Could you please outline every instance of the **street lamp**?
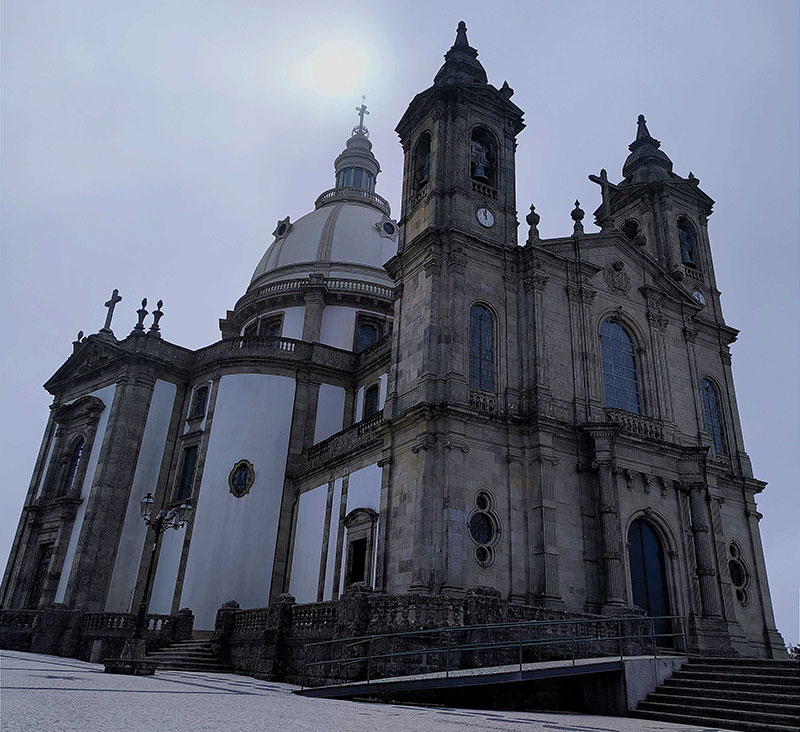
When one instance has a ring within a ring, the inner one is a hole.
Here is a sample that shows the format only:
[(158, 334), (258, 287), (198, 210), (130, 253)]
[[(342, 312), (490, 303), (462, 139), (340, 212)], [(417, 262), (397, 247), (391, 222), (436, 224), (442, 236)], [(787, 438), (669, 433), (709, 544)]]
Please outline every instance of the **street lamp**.
[(146, 617), (149, 605), (152, 581), (156, 560), (157, 551), (161, 536), (167, 529), (180, 529), (190, 520), (193, 510), (190, 499), (186, 498), (179, 507), (166, 510), (161, 509), (153, 519), (152, 514), (155, 501), (151, 493), (147, 493), (140, 502), (140, 513), (147, 526), (153, 529), (155, 535), (150, 553), (145, 585), (141, 601), (138, 608), (134, 633), (134, 639), (144, 639), (146, 627)]

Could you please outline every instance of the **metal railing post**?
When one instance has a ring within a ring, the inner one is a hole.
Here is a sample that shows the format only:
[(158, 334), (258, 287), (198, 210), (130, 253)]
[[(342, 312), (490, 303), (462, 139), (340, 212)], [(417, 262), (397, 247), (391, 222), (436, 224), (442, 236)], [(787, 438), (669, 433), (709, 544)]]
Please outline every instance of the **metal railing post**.
[(655, 630), (655, 618), (651, 617), (650, 619), (651, 631), (651, 639), (653, 647), (653, 653), (655, 659), (658, 655), (657, 648), (657, 644)]
[(371, 662), (372, 642), (372, 638), (370, 637), (368, 642), (367, 663), (366, 676), (366, 680), (368, 684), (370, 683), (371, 669)]
[(576, 627), (574, 623), (571, 626), (572, 648), (572, 665), (575, 666), (576, 644)]
[(445, 643), (446, 647), (445, 652), (445, 657), (446, 677), (449, 678), (449, 659), (450, 637), (450, 633), (445, 629)]
[(624, 657), (624, 653), (622, 633), (622, 620), (618, 618), (617, 623), (618, 645), (620, 657), (621, 662)]
[(301, 678), (301, 691), (305, 686), (305, 682), (307, 658), (307, 645), (303, 645), (303, 668)]

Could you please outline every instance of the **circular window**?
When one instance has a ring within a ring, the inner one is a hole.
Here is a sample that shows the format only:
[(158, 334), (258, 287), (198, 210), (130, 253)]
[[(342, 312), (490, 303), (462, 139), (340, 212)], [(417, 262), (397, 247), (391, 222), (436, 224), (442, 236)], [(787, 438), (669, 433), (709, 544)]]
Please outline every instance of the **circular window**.
[(396, 229), (393, 223), (386, 221), (388, 222), (384, 222), (382, 226), (383, 230), (387, 235), (392, 236), (395, 234)]
[(489, 500), (488, 496), (484, 493), (479, 493), (476, 498), (476, 505), (479, 510), (484, 511), (489, 508)]
[(731, 543), (729, 547), (729, 552), (732, 557), (737, 558), (740, 556), (740, 551), (738, 547), (735, 543)]
[(476, 560), (483, 565), (488, 564), (491, 557), (490, 552), (488, 548), (483, 546), (478, 546), (475, 551)]
[(288, 228), (286, 223), (280, 223), (277, 229), (277, 232), (278, 236), (282, 236), (286, 233), (287, 229)]
[(473, 540), (476, 544), (486, 544), (490, 543), (494, 536), (494, 529), (490, 516), (485, 513), (479, 512), (472, 515), (468, 524), (470, 535)]

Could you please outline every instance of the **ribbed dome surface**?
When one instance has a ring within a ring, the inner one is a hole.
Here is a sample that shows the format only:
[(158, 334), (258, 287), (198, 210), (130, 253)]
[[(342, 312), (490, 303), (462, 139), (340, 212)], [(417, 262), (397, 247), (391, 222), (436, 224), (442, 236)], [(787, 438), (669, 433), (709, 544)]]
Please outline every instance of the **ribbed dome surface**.
[(397, 245), (395, 239), (382, 235), (382, 225), (389, 220), (375, 207), (354, 202), (337, 202), (327, 204), (300, 218), (283, 238), (278, 238), (268, 249), (256, 267), (251, 283), (255, 281), (270, 271), (291, 265), (309, 264), (309, 269), (313, 270), (318, 262), (352, 264), (383, 270), (384, 263), (396, 253)]

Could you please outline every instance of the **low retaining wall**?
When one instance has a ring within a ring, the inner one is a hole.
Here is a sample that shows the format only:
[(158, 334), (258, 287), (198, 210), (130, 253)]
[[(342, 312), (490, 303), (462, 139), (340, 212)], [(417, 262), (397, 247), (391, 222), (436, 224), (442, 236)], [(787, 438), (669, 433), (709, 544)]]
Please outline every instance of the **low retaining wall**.
[[(219, 609), (212, 639), (221, 658), (239, 672), (261, 678), (313, 685), (325, 682), (357, 680), (365, 676), (365, 663), (339, 664), (322, 663), (304, 674), (304, 660), (311, 662), (365, 656), (365, 643), (344, 643), (355, 637), (490, 624), (585, 619), (593, 618), (592, 656), (604, 651), (613, 656), (620, 652), (617, 624), (600, 617), (541, 607), (511, 604), (492, 588), (474, 587), (462, 597), (417, 594), (395, 595), (376, 593), (361, 585), (352, 585), (337, 601), (297, 605), (291, 595), (281, 595), (276, 602), (265, 608), (241, 610), (236, 602), (229, 602)], [(372, 654), (414, 651), (398, 659), (379, 659), (370, 666), (373, 678), (405, 674), (425, 673), (445, 669), (444, 642), (454, 645), (502, 642), (520, 637), (520, 627), (512, 630), (474, 628), (450, 632), (437, 648), (437, 636), (429, 634), (403, 639), (389, 638), (373, 641)], [(525, 640), (550, 639), (551, 645), (523, 648), (526, 661), (570, 657), (574, 647), (571, 626), (531, 626)], [(449, 655), (451, 666), (463, 668), (519, 662), (519, 654), (516, 647), (463, 652)], [(625, 654), (638, 654), (641, 643), (625, 641)], [(339, 640), (343, 642), (305, 648), (310, 643)], [(577, 644), (579, 654), (585, 653), (588, 645)]]
[[(0, 648), (5, 649), (77, 658), (96, 662), (106, 658), (118, 658), (126, 640), (133, 635), (136, 618), (134, 613), (92, 613), (56, 606), (45, 609), (29, 610), (0, 610)], [(166, 615), (148, 615), (146, 638), (148, 650), (152, 650), (177, 641), (191, 638), (194, 618), (190, 610), (184, 609), (174, 616)]]

